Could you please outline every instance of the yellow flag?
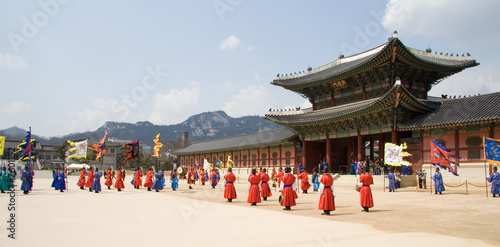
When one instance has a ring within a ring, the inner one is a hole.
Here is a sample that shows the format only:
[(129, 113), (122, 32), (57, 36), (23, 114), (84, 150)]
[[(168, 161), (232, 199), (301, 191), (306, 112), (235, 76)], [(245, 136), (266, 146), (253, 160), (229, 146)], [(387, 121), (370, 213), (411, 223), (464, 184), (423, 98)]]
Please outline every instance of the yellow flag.
[(3, 156), (5, 143), (5, 136), (0, 136), (0, 156)]
[(232, 164), (234, 164), (234, 161), (232, 160), (230, 155), (228, 155), (227, 162), (227, 166), (228, 168), (232, 168)]

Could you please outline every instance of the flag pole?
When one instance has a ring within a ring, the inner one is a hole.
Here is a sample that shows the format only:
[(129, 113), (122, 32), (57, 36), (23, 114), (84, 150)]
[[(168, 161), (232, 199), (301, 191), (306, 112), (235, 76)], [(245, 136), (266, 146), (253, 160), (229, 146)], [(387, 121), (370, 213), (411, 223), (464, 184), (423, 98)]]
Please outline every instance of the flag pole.
[(381, 169), (383, 170), (383, 182), (384, 180), (383, 187), (383, 192), (385, 192), (385, 187), (386, 183), (385, 176), (385, 169)]
[(429, 178), (430, 184), (430, 188), (429, 186), (431, 196), (432, 194), (432, 183), (433, 181), (431, 173), (432, 173), (432, 165), (430, 162), (429, 167), (430, 165), (429, 169), (429, 173), (430, 179)]
[(485, 166), (484, 164), (485, 178), (485, 184), (486, 192), (486, 196), (489, 197), (488, 193), (488, 189), (487, 178), (486, 180), (487, 176), (486, 165), (487, 162), (486, 161), (484, 162)]
[(487, 180), (486, 163), (487, 163), (486, 150), (485, 138), (483, 134), (483, 155), (485, 156), (483, 156), (485, 160), (484, 163), (485, 177), (485, 181), (486, 195), (488, 198), (488, 191)]

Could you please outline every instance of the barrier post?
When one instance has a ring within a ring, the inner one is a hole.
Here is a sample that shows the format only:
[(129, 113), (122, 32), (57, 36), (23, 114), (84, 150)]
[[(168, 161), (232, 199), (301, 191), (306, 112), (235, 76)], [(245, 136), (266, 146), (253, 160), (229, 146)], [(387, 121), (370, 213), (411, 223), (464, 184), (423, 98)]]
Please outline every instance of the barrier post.
[(468, 182), (469, 181), (465, 180), (466, 188), (466, 194), (468, 195), (469, 194), (468, 191)]
[(416, 182), (417, 184), (416, 188), (416, 192), (419, 192), (419, 185), (420, 187), (419, 181), (419, 177), (417, 174), (416, 178)]

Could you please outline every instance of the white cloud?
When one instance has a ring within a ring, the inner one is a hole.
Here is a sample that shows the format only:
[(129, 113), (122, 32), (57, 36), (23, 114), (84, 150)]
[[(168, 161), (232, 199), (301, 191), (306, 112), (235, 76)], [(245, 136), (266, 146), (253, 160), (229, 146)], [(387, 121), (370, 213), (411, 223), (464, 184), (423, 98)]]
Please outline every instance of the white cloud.
[(176, 123), (184, 120), (190, 116), (191, 110), (195, 110), (197, 108), (200, 95), (200, 88), (199, 83), (195, 82), (191, 82), (189, 88), (184, 88), (179, 90), (173, 89), (167, 94), (158, 93), (155, 97), (154, 109), (148, 119), (151, 123), (157, 124)]
[(10, 54), (8, 54), (4, 55), (0, 53), (0, 67), (2, 67), (8, 69), (21, 69), (25, 68), (27, 64), (26, 63), (20, 56), (14, 56)]
[(28, 104), (24, 102), (20, 101), (16, 101), (16, 102), (9, 103), (9, 104), (3, 107), (3, 111), (6, 113), (14, 115), (18, 115), (25, 114), (31, 109), (31, 106)]
[(233, 117), (238, 117), (252, 115), (262, 115), (266, 113), (269, 108), (273, 105), (272, 98), (267, 90), (261, 85), (258, 86), (254, 85), (250, 85), (245, 88), (240, 90), (238, 94), (232, 96), (230, 101), (225, 103), (223, 110), (229, 115)]
[(389, 31), (397, 30), (402, 34), (432, 37), (437, 36), (450, 39), (455, 43), (467, 40), (488, 39), (499, 36), (500, 16), (496, 13), (500, 6), (500, 1), (491, 0), (487, 1), (483, 1), (479, 4), (473, 1), (465, 0), (391, 0), (386, 4), (385, 14), (382, 21), (382, 25)]
[(222, 41), (221, 45), (219, 47), (220, 50), (231, 50), (237, 48), (240, 43), (240, 39), (235, 36), (236, 35), (230, 35), (226, 40)]
[(303, 103), (300, 105), (301, 109), (311, 108), (312, 106), (312, 105), (309, 101), (308, 99), (305, 99)]

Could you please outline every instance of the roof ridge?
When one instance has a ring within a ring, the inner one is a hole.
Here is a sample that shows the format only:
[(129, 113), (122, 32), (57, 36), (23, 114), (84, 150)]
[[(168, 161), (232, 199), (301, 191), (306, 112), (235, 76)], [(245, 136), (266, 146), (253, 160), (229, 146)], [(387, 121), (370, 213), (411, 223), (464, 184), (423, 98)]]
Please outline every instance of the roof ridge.
[(317, 73), (340, 64), (352, 62), (363, 58), (377, 53), (383, 50), (390, 42), (386, 42), (386, 43), (366, 51), (346, 57), (340, 57), (337, 59), (331, 62), (311, 70), (304, 73), (295, 74), (291, 74), (287, 76), (276, 76), (277, 81), (278, 80), (282, 80), (293, 79), (302, 77)]

